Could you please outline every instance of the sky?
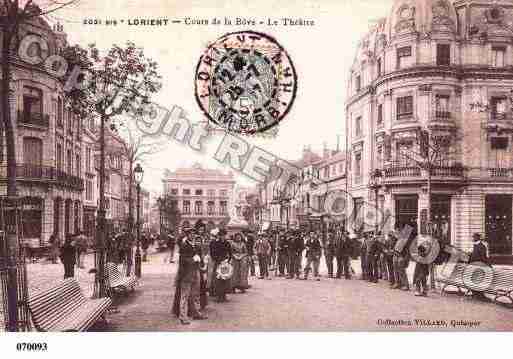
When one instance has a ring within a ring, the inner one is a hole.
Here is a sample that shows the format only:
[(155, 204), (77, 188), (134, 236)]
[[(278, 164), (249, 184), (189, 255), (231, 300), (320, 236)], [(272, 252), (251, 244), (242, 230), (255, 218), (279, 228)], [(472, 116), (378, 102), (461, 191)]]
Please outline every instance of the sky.
[[(349, 70), (353, 62), (358, 42), (367, 31), (372, 20), (388, 16), (393, 0), (313, 0), (301, 1), (267, 0), (251, 1), (203, 0), (181, 1), (159, 0), (81, 0), (77, 5), (52, 14), (50, 20), (61, 22), (71, 44), (85, 45), (95, 42), (100, 49), (107, 49), (113, 44), (121, 44), (129, 40), (144, 48), (146, 54), (158, 62), (163, 80), (163, 89), (153, 100), (170, 110), (174, 104), (183, 108), (192, 123), (206, 120), (194, 98), (194, 82), (196, 65), (203, 51), (208, 44), (226, 33), (242, 30), (252, 30), (266, 33), (274, 37), (287, 51), (295, 66), (298, 76), (298, 94), (290, 112), (280, 124), (278, 136), (272, 139), (249, 138), (248, 141), (286, 160), (299, 159), (305, 145), (310, 145), (313, 150), (321, 154), (325, 142), (331, 148), (336, 148), (337, 135), (344, 135), (344, 106)], [(206, 167), (220, 169), (227, 173), (230, 169), (214, 160), (216, 141), (207, 146), (205, 153), (198, 153), (169, 139), (162, 151), (147, 158), (143, 165), (145, 170), (144, 186), (154, 193), (161, 193), (163, 170), (190, 166), (197, 162)], [(257, 20), (257, 26), (193, 25), (185, 25), (183, 20), (188, 17), (194, 19), (230, 18), (235, 19)], [(182, 20), (182, 23), (160, 27), (128, 26), (125, 20), (154, 19), (162, 18)], [(259, 19), (267, 22), (268, 18), (279, 20), (284, 17), (314, 21), (314, 26), (274, 26), (258, 25)], [(235, 173), (237, 181), (243, 185), (255, 184), (246, 177)], [(126, 23), (115, 26), (104, 24), (108, 20), (124, 19)], [(103, 25), (87, 25), (83, 22), (90, 19), (102, 20)]]

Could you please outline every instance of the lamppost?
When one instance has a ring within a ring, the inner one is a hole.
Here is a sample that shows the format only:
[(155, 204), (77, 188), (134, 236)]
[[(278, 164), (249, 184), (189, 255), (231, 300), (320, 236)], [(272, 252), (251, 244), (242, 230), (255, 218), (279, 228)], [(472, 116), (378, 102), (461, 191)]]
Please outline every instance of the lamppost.
[(141, 278), (141, 262), (140, 239), (140, 185), (143, 178), (144, 172), (140, 164), (137, 164), (134, 170), (134, 178), (136, 183), (137, 199), (137, 208), (136, 206), (137, 214), (137, 219), (136, 223), (137, 227), (137, 231), (135, 261), (135, 273), (136, 277)]
[(162, 216), (162, 197), (158, 197), (157, 200), (157, 202), (159, 210), (159, 233), (160, 235), (164, 234), (162, 232), (163, 221)]
[(371, 174), (369, 182), (369, 189), (373, 190), (374, 191), (374, 195), (375, 217), (375, 234), (377, 235), (379, 229), (378, 214), (378, 193), (381, 186), (382, 172), (380, 169), (375, 169)]

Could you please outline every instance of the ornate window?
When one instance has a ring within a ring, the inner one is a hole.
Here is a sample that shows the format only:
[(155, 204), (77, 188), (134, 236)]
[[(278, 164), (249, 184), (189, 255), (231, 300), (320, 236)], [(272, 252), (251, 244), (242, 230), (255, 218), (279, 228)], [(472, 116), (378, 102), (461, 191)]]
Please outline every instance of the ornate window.
[(398, 48), (397, 51), (397, 68), (400, 69), (404, 68), (410, 65), (411, 64), (412, 50), (411, 46), (405, 46), (407, 47)]
[(413, 115), (413, 96), (404, 96), (406, 97), (401, 97), (397, 98), (397, 120), (399, 120), (410, 119)]

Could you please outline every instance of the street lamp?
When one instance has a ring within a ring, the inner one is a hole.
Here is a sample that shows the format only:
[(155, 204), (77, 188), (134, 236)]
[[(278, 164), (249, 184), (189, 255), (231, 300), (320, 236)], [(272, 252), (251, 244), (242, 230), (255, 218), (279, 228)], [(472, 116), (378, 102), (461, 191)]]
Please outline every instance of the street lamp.
[(135, 274), (139, 279), (141, 276), (141, 263), (140, 240), (140, 185), (143, 179), (144, 172), (140, 164), (137, 164), (134, 170), (134, 179), (136, 183), (137, 197), (137, 222), (136, 220), (137, 226), (137, 240), (136, 244), (135, 265)]
[(375, 207), (375, 234), (377, 235), (379, 229), (378, 216), (378, 193), (381, 186), (382, 172), (380, 169), (375, 169), (371, 174), (369, 182), (369, 189), (373, 190), (374, 191)]

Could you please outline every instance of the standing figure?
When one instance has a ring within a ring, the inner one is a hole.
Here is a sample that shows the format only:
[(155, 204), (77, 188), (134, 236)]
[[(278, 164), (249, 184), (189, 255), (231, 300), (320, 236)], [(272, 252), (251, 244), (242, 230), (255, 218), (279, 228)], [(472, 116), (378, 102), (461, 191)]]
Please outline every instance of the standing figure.
[[(394, 258), (393, 262), (396, 275), (396, 284), (392, 289), (401, 289), (407, 291), (410, 289), (409, 282), (406, 271), (409, 265), (409, 252), (408, 250), (409, 244), (404, 245), (402, 248), (398, 248), (399, 241), (394, 248)], [(412, 232), (410, 236), (412, 238), (416, 238), (416, 233)]]
[(291, 236), (288, 249), (289, 253), (289, 274), (288, 278), (291, 279), (295, 278), (300, 280), (301, 263), (302, 257), (302, 253), (304, 249), (304, 242), (299, 231), (298, 232), (292, 233)]
[(201, 259), (199, 249), (195, 247), (190, 236), (190, 232), (187, 230), (180, 244), (179, 261), (179, 265), (175, 283), (176, 287), (173, 305), (173, 312), (179, 319), (182, 325), (186, 325), (190, 324), (189, 316), (199, 320), (208, 318), (200, 312), (200, 280), (199, 275)]
[(335, 253), (337, 262), (337, 272), (336, 277), (341, 279), (342, 273), (346, 279), (351, 279), (350, 263), (351, 247), (351, 243), (348, 232), (343, 233), (341, 232), (338, 237), (336, 241), (335, 249)]
[(328, 270), (328, 276), (331, 278), (335, 277), (334, 276), (334, 260), (336, 253), (336, 246), (335, 235), (333, 232), (329, 232), (327, 240), (325, 245), (324, 250), (325, 259)]
[[(482, 241), (480, 233), (473, 233), (473, 241), (474, 241), (472, 253), (471, 252), (469, 263), (476, 266), (489, 266), (488, 249), (487, 245)], [(484, 301), (489, 301), (482, 291), (472, 290), (472, 294), (473, 298)]]
[(167, 236), (167, 245), (170, 252), (170, 256), (169, 263), (174, 263), (174, 257), (176, 244), (176, 240), (174, 235), (172, 234), (174, 233), (169, 233)]
[(57, 264), (57, 259), (59, 255), (59, 242), (54, 232), (50, 237), (49, 240), (50, 247), (49, 258), (52, 264)]
[(148, 251), (150, 243), (148, 235), (145, 233), (144, 232), (141, 236), (141, 247), (143, 251), (142, 261), (147, 263), (147, 259)]
[(248, 262), (251, 276), (255, 276), (255, 268), (254, 253), (254, 249), (255, 239), (253, 235), (254, 234), (248, 233), (247, 237), (246, 238), (246, 246), (248, 254)]
[(233, 273), (232, 278), (232, 290), (234, 294), (237, 289), (243, 293), (249, 288), (248, 279), (249, 272), (248, 259), (248, 252), (241, 233), (236, 233), (234, 239), (231, 244)]
[(365, 240), (366, 241), (366, 245), (367, 273), (367, 277), (370, 282), (376, 283), (378, 282), (379, 272), (378, 266), (379, 252), (377, 241), (373, 233), (368, 233)]
[(64, 266), (64, 279), (69, 278), (74, 278), (74, 267), (76, 263), (76, 249), (73, 243), (72, 244), (72, 239), (70, 235), (68, 235), (63, 246), (61, 247), (60, 252), (60, 259)]
[(398, 281), (397, 274), (394, 268), (393, 261), (394, 263), (394, 248), (397, 242), (397, 238), (394, 232), (390, 232), (387, 236), (385, 243), (384, 253), (384, 257), (387, 268), (388, 275), (388, 279), (390, 284), (390, 288), (393, 288)]
[(278, 276), (282, 277), (286, 275), (287, 272), (290, 272), (290, 270), (288, 262), (288, 253), (290, 242), (289, 244), (289, 239), (286, 234), (282, 234), (279, 238), (277, 252), (278, 250), (278, 260), (279, 274)]
[(75, 242), (77, 253), (77, 263), (79, 268), (83, 269), (84, 267), (83, 259), (87, 251), (88, 246), (87, 242), (87, 238), (84, 233), (85, 232), (78, 231), (76, 237)]
[(367, 251), (367, 245), (366, 236), (364, 235), (360, 240), (359, 242), (361, 243), (360, 250), (361, 267), (362, 275), (361, 279), (363, 280), (367, 280), (368, 278), (368, 272)]
[(426, 257), (429, 252), (429, 248), (426, 248), (424, 244), (418, 246), (418, 254), (421, 260), (417, 260), (415, 266), (413, 279), (413, 283), (416, 288), (415, 296), (427, 296), (427, 278), (429, 274), (429, 265), (422, 262), (422, 259)]
[(265, 238), (263, 234), (259, 234), (257, 240), (255, 244), (255, 252), (258, 256), (259, 268), (260, 275), (259, 279), (270, 279), (269, 274), (269, 270), (268, 266), (269, 262), (269, 258), (271, 254), (271, 247), (269, 241)]
[(305, 243), (307, 262), (305, 267), (304, 276), (304, 280), (307, 280), (309, 272), (312, 270), (312, 264), (313, 266), (313, 274), (317, 281), (320, 281), (319, 274), (319, 270), (320, 258), (322, 253), (321, 244), (319, 240), (315, 235), (313, 231), (311, 231), (308, 238)]
[(226, 279), (218, 278), (217, 273), (217, 269), (221, 263), (225, 261), (230, 262), (232, 257), (231, 249), (231, 245), (226, 239), (226, 230), (222, 229), (217, 229), (212, 232), (215, 238), (210, 244), (210, 256), (213, 262), (213, 277), (211, 291), (211, 295), (216, 295), (218, 302), (227, 302), (226, 294), (230, 289), (230, 279)]

